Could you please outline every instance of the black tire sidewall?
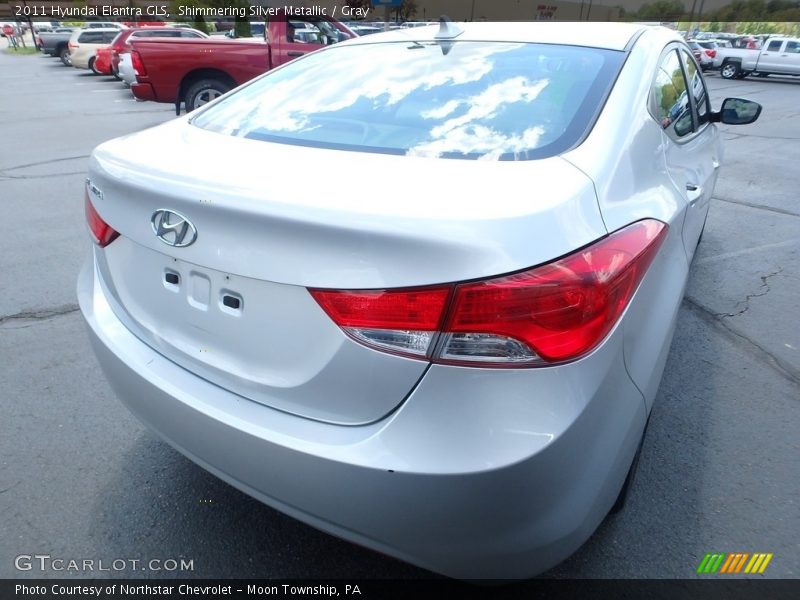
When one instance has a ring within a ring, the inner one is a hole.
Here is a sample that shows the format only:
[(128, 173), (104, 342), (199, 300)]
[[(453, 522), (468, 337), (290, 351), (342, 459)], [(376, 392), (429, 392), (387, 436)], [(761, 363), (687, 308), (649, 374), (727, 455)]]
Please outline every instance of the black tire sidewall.
[(187, 90), (185, 97), (186, 112), (190, 112), (197, 108), (195, 104), (197, 97), (206, 90), (212, 90), (212, 89), (224, 94), (232, 88), (224, 82), (216, 79), (203, 79), (192, 84)]

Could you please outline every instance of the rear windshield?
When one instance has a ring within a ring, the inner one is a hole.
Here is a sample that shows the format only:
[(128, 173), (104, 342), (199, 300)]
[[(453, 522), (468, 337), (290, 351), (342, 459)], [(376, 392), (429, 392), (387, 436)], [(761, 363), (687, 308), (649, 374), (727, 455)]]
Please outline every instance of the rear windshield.
[(573, 146), (591, 125), (624, 59), (622, 52), (592, 48), (524, 43), (467, 42), (398, 42), (334, 47), (298, 60), (263, 77), (206, 110), (192, 120), (196, 126), (222, 134), (279, 143), (369, 152), (450, 158), (497, 160), (525, 160), (555, 155)]

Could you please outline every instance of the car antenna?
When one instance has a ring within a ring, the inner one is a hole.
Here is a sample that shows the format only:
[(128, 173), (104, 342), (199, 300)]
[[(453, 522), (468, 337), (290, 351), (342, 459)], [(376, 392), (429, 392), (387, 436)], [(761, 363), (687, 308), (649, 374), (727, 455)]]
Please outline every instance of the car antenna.
[(449, 17), (442, 15), (439, 20), (440, 25), (440, 29), (434, 37), (435, 40), (439, 41), (442, 52), (445, 56), (451, 51), (453, 44), (452, 40), (462, 34), (464, 30), (453, 22)]
[(436, 39), (453, 39), (462, 34), (464, 30), (456, 24), (446, 15), (441, 15), (439, 19), (440, 29), (434, 37)]

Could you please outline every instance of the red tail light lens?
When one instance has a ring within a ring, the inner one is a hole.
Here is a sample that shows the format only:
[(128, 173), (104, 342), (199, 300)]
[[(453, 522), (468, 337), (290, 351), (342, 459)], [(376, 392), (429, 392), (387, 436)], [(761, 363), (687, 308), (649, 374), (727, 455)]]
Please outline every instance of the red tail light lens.
[(626, 227), (575, 253), (551, 263), (512, 275), (481, 281), (411, 290), (355, 291), (310, 290), (312, 295), (332, 319), (349, 335), (361, 343), (382, 350), (441, 363), (505, 367), (514, 366), (539, 366), (576, 359), (594, 349), (611, 330), (624, 311), (656, 254), (667, 232), (667, 225), (657, 220), (643, 220)]
[(716, 50), (705, 50), (705, 52), (708, 56), (710, 58), (715, 58), (716, 54)]
[(101, 248), (107, 246), (119, 236), (119, 233), (104, 221), (97, 212), (90, 200), (87, 192), (85, 198), (85, 210), (87, 222), (90, 232), (94, 240)]
[(143, 76), (147, 75), (140, 53), (134, 50), (135, 51), (131, 51), (131, 60), (134, 71), (137, 76)]
[[(550, 264), (508, 277), (457, 286), (449, 319), (444, 332), (456, 334), (485, 334), (522, 342), (537, 356), (547, 361), (562, 361), (575, 358), (589, 351), (603, 339), (620, 317), (650, 264), (666, 231), (666, 224), (653, 220), (638, 222), (603, 239), (587, 248)], [(457, 360), (463, 350), (451, 353), (446, 346), (443, 357)]]
[(336, 324), (361, 343), (378, 349), (420, 358), (425, 356), (441, 323), (443, 313), (451, 288), (448, 286), (415, 290), (352, 291), (310, 290), (311, 294)]

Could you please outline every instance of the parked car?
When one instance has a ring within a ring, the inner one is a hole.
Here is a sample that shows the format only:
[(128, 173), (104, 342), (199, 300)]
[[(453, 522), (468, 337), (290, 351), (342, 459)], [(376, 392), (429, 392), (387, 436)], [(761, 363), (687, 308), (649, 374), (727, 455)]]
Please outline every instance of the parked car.
[(771, 75), (800, 75), (800, 38), (773, 37), (768, 39), (760, 50), (736, 48), (719, 48), (712, 67), (719, 69), (721, 77), (727, 79), (742, 78), (754, 73), (762, 76)]
[(208, 35), (196, 29), (170, 26), (165, 27), (131, 28), (121, 31), (111, 44), (112, 50), (112, 71), (115, 76), (122, 79), (129, 85), (136, 81), (129, 58), (126, 62), (126, 67), (130, 67), (125, 71), (124, 75), (120, 73), (120, 66), (122, 62), (122, 56), (132, 50), (131, 39), (152, 38), (174, 38), (197, 39), (207, 39)]
[(60, 59), (65, 66), (70, 66), (69, 43), (71, 37), (74, 32), (79, 30), (79, 28), (71, 27), (61, 27), (52, 32), (43, 32), (37, 35), (37, 45), (43, 53), (60, 58)]
[(716, 52), (716, 45), (712, 42), (700, 40), (689, 40), (687, 43), (691, 50), (693, 55), (703, 71), (712, 68), (713, 63)]
[[(78, 299), (96, 355), (113, 389), (133, 413), (187, 457), (244, 492), (320, 529), (453, 578), (528, 578), (560, 562), (579, 547), (625, 497), (660, 382), (693, 257), (703, 228), (723, 152), (716, 123), (746, 124), (759, 117), (759, 104), (728, 98), (713, 112), (701, 73), (684, 42), (667, 28), (613, 23), (447, 23), (438, 30), (421, 28), (357, 38), (292, 61), (183, 118), (102, 144), (90, 156), (85, 211), (95, 244), (78, 280)], [(336, 183), (358, 163), (360, 186)], [(402, 181), (386, 186), (386, 173), (403, 173)]]
[(91, 21), (87, 21), (83, 26), (84, 29), (112, 29), (123, 30), (127, 28), (127, 26), (121, 23), (117, 22)]
[[(326, 17), (304, 20), (291, 20), (289, 28), (285, 19), (276, 18), (270, 21), (267, 33), (268, 42), (244, 39), (235, 43), (225, 39), (186, 40), (132, 39), (131, 63), (136, 75), (136, 82), (130, 86), (134, 96), (142, 100), (175, 103), (177, 108), (183, 102), (188, 112), (220, 96), (231, 89), (273, 68), (326, 45), (356, 36), (342, 24)], [(319, 30), (318, 38), (326, 44), (299, 42), (288, 36), (298, 29), (297, 24), (308, 24), (304, 29)]]
[(68, 43), (71, 65), (76, 68), (92, 70), (96, 74), (100, 74), (95, 66), (96, 56), (96, 50), (101, 47), (109, 45), (119, 32), (119, 28), (90, 28), (86, 29), (80, 29), (73, 32)]
[(102, 46), (96, 49), (95, 54), (95, 60), (93, 65), (94, 69), (93, 69), (97, 74), (108, 75), (113, 75), (112, 64), (112, 53), (113, 53), (111, 45), (106, 46)]

